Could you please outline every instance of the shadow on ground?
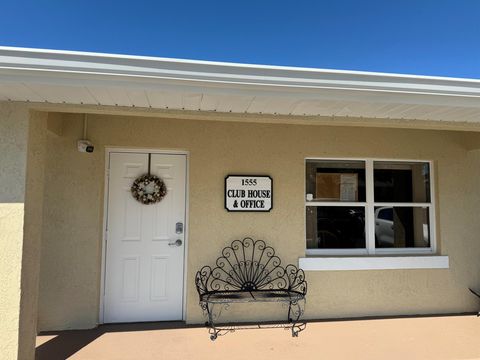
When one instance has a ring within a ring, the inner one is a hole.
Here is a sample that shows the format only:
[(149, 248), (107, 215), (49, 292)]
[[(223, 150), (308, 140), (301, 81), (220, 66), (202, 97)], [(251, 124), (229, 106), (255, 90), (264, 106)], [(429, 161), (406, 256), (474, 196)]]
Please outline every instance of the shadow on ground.
[(116, 332), (128, 332), (171, 329), (196, 328), (203, 326), (201, 325), (187, 325), (183, 322), (179, 321), (177, 322), (163, 322), (141, 323), (117, 324), (111, 324), (101, 325), (94, 329), (44, 332), (39, 335), (54, 336), (55, 337), (38, 346), (37, 345), (35, 360), (49, 360), (66, 359), (104, 334)]

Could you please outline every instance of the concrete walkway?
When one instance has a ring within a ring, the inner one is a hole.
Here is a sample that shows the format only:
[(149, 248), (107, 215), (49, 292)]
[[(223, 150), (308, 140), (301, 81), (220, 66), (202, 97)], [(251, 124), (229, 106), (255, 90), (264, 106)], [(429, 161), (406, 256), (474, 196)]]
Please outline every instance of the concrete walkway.
[(462, 316), (426, 317), (365, 320), (309, 322), (304, 332), (300, 333), (298, 338), (292, 338), (289, 331), (281, 329), (240, 330), (218, 338), (214, 343), (210, 340), (207, 331), (204, 327), (188, 327), (182, 323), (158, 323), (115, 325), (105, 325), (93, 330), (57, 332), (40, 335), (37, 339), (37, 359), (140, 359), (193, 359), (198, 360), (303, 359), (329, 359), (367, 360), (382, 359), (395, 360), (430, 359), (434, 360), (451, 359), (480, 359), (480, 318), (469, 315)]

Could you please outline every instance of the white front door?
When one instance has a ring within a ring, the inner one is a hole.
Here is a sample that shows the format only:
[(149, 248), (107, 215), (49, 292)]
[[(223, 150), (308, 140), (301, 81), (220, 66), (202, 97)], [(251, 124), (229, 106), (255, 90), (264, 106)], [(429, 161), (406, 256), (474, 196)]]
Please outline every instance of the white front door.
[(151, 174), (159, 176), (167, 185), (167, 194), (159, 203), (148, 205), (142, 204), (133, 198), (130, 189), (133, 182), (138, 176), (147, 173), (149, 157), (148, 153), (133, 153), (111, 152), (109, 158), (108, 211), (105, 269), (104, 322), (125, 322), (182, 320), (183, 299), (185, 231), (186, 155), (168, 154), (151, 154)]

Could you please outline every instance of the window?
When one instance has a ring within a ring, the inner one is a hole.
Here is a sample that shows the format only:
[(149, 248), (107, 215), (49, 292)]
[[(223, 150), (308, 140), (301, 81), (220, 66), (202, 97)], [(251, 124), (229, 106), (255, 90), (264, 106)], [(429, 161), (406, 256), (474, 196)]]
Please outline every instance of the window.
[(306, 242), (307, 254), (364, 254), (407, 253), (422, 253), (434, 251), (433, 227), (433, 213), (431, 177), (431, 163), (426, 161), (340, 160), (306, 159)]

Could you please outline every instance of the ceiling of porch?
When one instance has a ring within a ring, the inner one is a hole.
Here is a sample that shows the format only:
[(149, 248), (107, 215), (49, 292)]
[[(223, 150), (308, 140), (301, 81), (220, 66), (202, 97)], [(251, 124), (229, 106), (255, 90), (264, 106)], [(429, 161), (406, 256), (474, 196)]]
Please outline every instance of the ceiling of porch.
[(86, 105), (231, 113), (283, 115), (301, 118), (314, 116), (367, 118), (372, 119), (397, 119), (480, 124), (480, 80), (414, 76), (391, 74), (238, 64), (130, 56), (0, 47), (0, 101), (26, 101), (36, 103)]

